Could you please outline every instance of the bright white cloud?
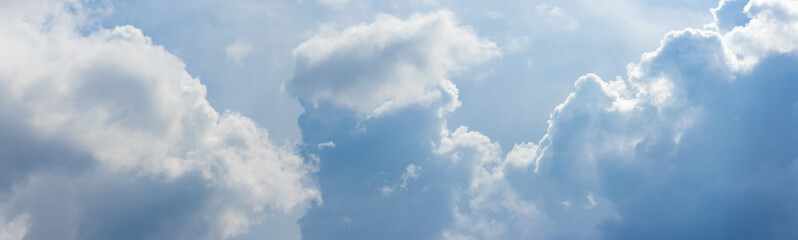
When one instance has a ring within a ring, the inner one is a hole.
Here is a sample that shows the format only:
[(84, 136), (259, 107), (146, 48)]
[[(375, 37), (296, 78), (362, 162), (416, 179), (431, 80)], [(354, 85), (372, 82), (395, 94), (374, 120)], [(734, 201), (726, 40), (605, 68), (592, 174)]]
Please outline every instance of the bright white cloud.
[[(767, 152), (745, 148), (734, 144), (740, 139), (756, 139), (755, 135), (724, 128), (741, 126), (729, 121), (751, 121), (750, 117), (733, 115), (752, 110), (751, 106), (766, 105), (772, 100), (788, 102), (788, 113), (793, 116), (796, 99), (779, 99), (748, 96), (742, 104), (736, 97), (750, 94), (743, 90), (757, 91), (771, 83), (754, 82), (757, 67), (770, 71), (770, 65), (755, 66), (752, 73), (740, 72), (730, 56), (742, 51), (730, 48), (726, 34), (711, 30), (688, 29), (669, 33), (656, 51), (644, 54), (639, 62), (628, 66), (628, 77), (607, 81), (594, 74), (586, 74), (574, 83), (576, 90), (552, 112), (547, 133), (539, 142), (518, 144), (504, 157), (498, 144), (482, 134), (462, 126), (451, 132), (444, 127), (434, 150), (442, 158), (451, 160), (448, 166), (465, 175), (447, 183), (452, 193), (451, 208), (452, 222), (445, 227), (439, 236), (445, 239), (567, 239), (628, 238), (630, 233), (671, 234), (674, 228), (678, 232), (690, 232), (678, 225), (696, 218), (696, 212), (710, 217), (705, 221), (690, 222), (705, 227), (718, 222), (726, 211), (712, 208), (714, 203), (741, 204), (741, 209), (755, 209), (762, 202), (788, 206), (791, 201), (758, 199), (755, 192), (764, 191), (770, 194), (785, 194), (787, 200), (798, 198), (797, 192), (768, 191), (765, 185), (746, 181), (769, 182), (795, 179), (795, 155), (785, 155), (770, 161), (787, 167), (782, 171), (772, 170), (776, 177), (771, 178), (749, 165), (742, 166), (744, 174), (717, 178), (715, 171), (739, 171), (737, 163), (756, 163), (762, 159), (742, 157), (748, 151)], [(788, 133), (776, 152), (792, 149), (794, 133)], [(729, 229), (759, 231), (763, 226), (726, 224)], [(379, 189), (382, 196), (395, 196), (396, 187), (383, 186)], [(309, 52), (332, 56), (331, 50), (318, 47)], [(772, 78), (783, 89), (794, 89), (790, 83), (779, 82), (780, 75)], [(721, 185), (717, 194), (703, 195), (702, 189), (712, 188)], [(723, 191), (747, 184), (747, 189), (740, 193)], [(735, 197), (754, 199), (747, 202), (722, 202)], [(783, 229), (798, 216), (789, 215), (787, 223), (773, 225)], [(663, 218), (651, 219), (647, 212), (656, 210)], [(779, 49), (769, 49), (762, 57), (772, 57)], [(788, 122), (777, 129), (793, 129), (795, 124)], [(378, 65), (389, 69), (398, 69), (394, 64)], [(425, 171), (425, 176), (433, 176), (442, 172)], [(680, 212), (678, 216), (667, 215), (669, 211)], [(551, 7), (541, 6), (541, 10), (553, 11)], [(306, 62), (313, 62), (313, 57), (306, 57)], [(758, 129), (768, 133), (774, 129)], [(688, 197), (671, 199), (682, 194)], [(364, 76), (362, 71), (352, 76)], [(763, 110), (769, 116), (775, 113)], [(737, 161), (726, 166), (727, 161)]]
[[(26, 233), (18, 227), (29, 224), (28, 235), (35, 239), (47, 235), (101, 237), (101, 228), (93, 229), (107, 219), (92, 219), (93, 208), (115, 209), (109, 194), (159, 196), (163, 188), (194, 189), (205, 193), (183, 201), (184, 206), (195, 206), (195, 212), (186, 212), (187, 219), (164, 215), (155, 218), (183, 221), (180, 225), (195, 225), (190, 229), (139, 229), (136, 234), (169, 234), (193, 238), (229, 238), (246, 232), (249, 227), (270, 216), (304, 209), (313, 200), (320, 200), (319, 193), (308, 176), (315, 168), (305, 163), (292, 147), (278, 146), (270, 142), (267, 131), (257, 126), (253, 121), (234, 112), (217, 113), (205, 99), (205, 86), (187, 73), (183, 63), (131, 26), (102, 29), (85, 36), (76, 31), (86, 18), (79, 3), (13, 1), (0, 4), (3, 19), (0, 23), (0, 53), (0, 115), (14, 118), (1, 117), (2, 127), (18, 126), (17, 139), (31, 139), (33, 146), (54, 142), (66, 150), (47, 148), (32, 151), (29, 147), (11, 150), (14, 156), (31, 156), (24, 160), (34, 166), (61, 162), (76, 169), (63, 174), (60, 170), (15, 169), (13, 173), (23, 175), (2, 183), (14, 186), (2, 199), (5, 217), (11, 220), (12, 228), (0, 231), (4, 235)], [(63, 195), (54, 206), (70, 211), (45, 211), (46, 200), (31, 201), (49, 195)], [(3, 158), (3, 168), (15, 166), (12, 158)], [(36, 151), (53, 151), (55, 156), (40, 157)], [(77, 152), (79, 156), (57, 155), (62, 152)], [(97, 213), (114, 219), (113, 211)], [(57, 192), (48, 186), (63, 186)], [(96, 206), (88, 207), (86, 202), (97, 202)], [(156, 200), (150, 208), (161, 207)], [(185, 179), (194, 179), (183, 186)], [(179, 194), (171, 199), (182, 199)]]
[[(330, 167), (318, 177), (328, 180), (325, 196), (335, 196), (310, 217), (300, 220), (309, 239), (359, 235), (370, 232), (391, 233), (398, 228), (416, 236), (435, 236), (445, 239), (634, 239), (644, 235), (668, 238), (741, 238), (766, 239), (795, 235), (798, 170), (798, 131), (798, 99), (796, 95), (796, 1), (754, 0), (747, 4), (724, 0), (714, 13), (717, 22), (703, 30), (689, 29), (669, 33), (656, 51), (644, 54), (640, 62), (628, 65), (626, 78), (605, 79), (590, 73), (576, 80), (574, 92), (552, 112), (546, 134), (540, 141), (517, 143), (505, 157), (498, 143), (482, 133), (463, 127), (448, 131), (445, 114), (459, 106), (458, 90), (450, 78), (466, 66), (500, 56), (498, 48), (445, 11), (414, 15), (406, 19), (381, 14), (375, 21), (338, 31), (322, 30), (294, 50), (297, 71), (287, 86), (290, 92), (309, 104), (331, 104), (372, 120), (354, 123), (330, 109), (308, 110), (301, 120), (309, 158)], [(63, 5), (55, 1), (7, 1), (0, 4), (0, 53), (7, 57), (0, 58), (0, 131), (0, 186), (0, 239), (109, 238), (116, 236), (168, 239), (213, 239), (243, 236), (253, 225), (269, 223), (273, 216), (290, 216), (280, 221), (294, 226), (308, 204), (321, 196), (309, 177), (318, 166), (306, 163), (293, 147), (273, 145), (266, 131), (249, 119), (233, 112), (219, 113), (206, 102), (204, 87), (186, 72), (182, 62), (130, 25), (83, 34), (76, 31), (86, 16), (79, 4)], [(580, 25), (559, 7), (541, 3), (533, 14), (556, 28), (575, 29)], [(246, 57), (252, 46), (238, 41), (224, 50), (236, 63)], [(527, 39), (509, 39), (502, 49), (505, 53), (521, 52)], [(411, 106), (424, 106), (424, 110), (401, 116), (384, 116)], [(358, 128), (376, 125), (377, 133), (344, 129), (351, 124)], [(402, 224), (372, 224), (371, 219), (413, 221)], [(340, 9), (349, 1), (318, 1)], [(436, 119), (425, 111), (440, 111)]]
[(296, 62), (296, 70), (293, 78), (288, 85), (289, 92), (310, 103), (329, 102), (337, 106), (353, 110), (364, 116), (375, 117), (412, 105), (429, 105), (435, 103), (443, 104), (442, 111), (448, 112), (459, 106), (457, 88), (448, 78), (468, 65), (485, 61), (501, 55), (495, 43), (479, 38), (470, 27), (459, 25), (450, 11), (440, 11), (429, 14), (416, 14), (404, 20), (385, 14), (379, 15), (374, 22), (350, 27), (342, 31), (322, 31), (298, 46), (293, 52)]
[(332, 141), (328, 141), (330, 142), (321, 143), (317, 145), (317, 148), (320, 150), (326, 147), (335, 147), (335, 143)]

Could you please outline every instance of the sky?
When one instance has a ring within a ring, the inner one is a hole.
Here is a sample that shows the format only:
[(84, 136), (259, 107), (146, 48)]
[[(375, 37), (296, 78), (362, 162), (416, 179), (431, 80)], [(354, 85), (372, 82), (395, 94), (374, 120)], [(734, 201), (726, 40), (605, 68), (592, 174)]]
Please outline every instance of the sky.
[(798, 55), (798, 1), (792, 0), (566, 0), (496, 1), (406, 0), (232, 0), (0, 0), (0, 240), (31, 239), (793, 239), (798, 237)]

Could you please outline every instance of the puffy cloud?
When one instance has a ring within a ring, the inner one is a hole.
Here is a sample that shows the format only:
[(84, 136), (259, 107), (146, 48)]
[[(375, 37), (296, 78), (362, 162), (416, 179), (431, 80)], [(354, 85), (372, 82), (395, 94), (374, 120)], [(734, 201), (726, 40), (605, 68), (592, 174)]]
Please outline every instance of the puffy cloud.
[[(318, 107), (310, 108), (300, 119), (304, 139), (311, 145), (334, 140), (337, 148), (317, 152), (321, 161), (320, 181), (326, 205), (314, 208), (301, 221), (305, 238), (397, 238), (393, 233), (414, 233), (410, 238), (475, 239), (549, 239), (722, 238), (776, 238), (798, 235), (791, 227), (798, 219), (796, 204), (798, 193), (791, 185), (798, 177), (798, 153), (794, 149), (798, 137), (798, 99), (791, 92), (798, 87), (791, 77), (796, 74), (790, 31), (773, 31), (795, 26), (785, 9), (793, 2), (754, 1), (744, 8), (751, 20), (746, 25), (727, 28), (688, 29), (669, 33), (656, 51), (643, 54), (639, 62), (627, 66), (627, 76), (608, 81), (589, 73), (575, 81), (575, 90), (551, 115), (546, 135), (540, 141), (519, 143), (504, 157), (499, 144), (479, 132), (461, 126), (453, 131), (447, 130), (445, 115), (431, 114), (428, 108), (396, 108), (397, 114), (364, 121), (336, 107), (350, 108), (360, 115), (373, 115), (383, 101), (373, 101), (365, 107), (345, 103), (333, 97), (311, 99), (295, 89), (297, 94)], [(414, 183), (427, 191), (398, 191), (395, 182), (408, 174), (408, 166), (423, 166), (424, 172)], [(756, 32), (763, 32), (779, 42), (750, 48), (741, 40)], [(373, 64), (394, 71), (401, 68), (391, 62), (373, 60)], [(311, 53), (326, 56), (336, 51), (317, 46)], [(297, 55), (298, 70), (315, 59)], [(357, 79), (373, 74), (367, 71), (358, 71), (343, 79)], [(360, 52), (349, 50), (346, 55), (371, 54), (364, 46)], [(434, 142), (431, 147), (418, 142)], [(370, 131), (357, 131), (367, 125)], [(295, 77), (293, 85), (303, 78)]]
[(539, 229), (542, 223), (539, 219), (537, 208), (533, 203), (522, 199), (510, 186), (504, 176), (504, 169), (507, 162), (502, 160), (499, 144), (493, 142), (486, 136), (480, 133), (461, 126), (451, 133), (444, 131), (438, 147), (435, 153), (447, 156), (452, 161), (451, 166), (462, 170), (465, 174), (466, 185), (462, 188), (453, 183), (453, 198), (451, 210), (454, 221), (441, 233), (440, 238), (445, 239), (510, 239), (527, 238), (540, 234), (532, 231)]
[(737, 64), (735, 67), (746, 70), (756, 64), (759, 59), (768, 55), (774, 52), (781, 53), (787, 53), (794, 52), (798, 46), (798, 12), (798, 2), (792, 1), (766, 0), (754, 0), (745, 5), (744, 12), (751, 20), (744, 26), (735, 27), (728, 33), (724, 35), (724, 42), (733, 53), (732, 62)]
[[(798, 86), (794, 80), (796, 59), (793, 55), (798, 44), (792, 40), (793, 28), (798, 25), (794, 12), (795, 1), (753, 1), (746, 4), (745, 13), (752, 19), (746, 25), (734, 27), (726, 33), (709, 30), (688, 29), (669, 33), (656, 51), (644, 54), (639, 63), (628, 65), (628, 78), (606, 81), (590, 73), (575, 82), (576, 89), (552, 114), (546, 136), (537, 143), (516, 144), (504, 161), (513, 167), (504, 169), (505, 177), (519, 197), (534, 204), (542, 227), (532, 230), (538, 238), (596, 239), (679, 238), (745, 238), (768, 239), (795, 236), (798, 232), (789, 227), (798, 221), (798, 212), (795, 204), (798, 194), (792, 184), (798, 177), (795, 146), (798, 142), (798, 117), (795, 110), (798, 99), (793, 92)], [(744, 67), (737, 60), (743, 55)], [(499, 215), (494, 221), (504, 220)]]
[(428, 14), (415, 14), (404, 20), (381, 13), (373, 23), (353, 26), (341, 31), (323, 30), (294, 49), (296, 69), (293, 77), (287, 86), (288, 91), (300, 98), (315, 105), (322, 101), (355, 111), (362, 116), (375, 117), (412, 105), (442, 104), (441, 111), (449, 112), (461, 104), (457, 99), (457, 89), (448, 77), (468, 65), (485, 61), (500, 55), (499, 50), (495, 43), (477, 37), (470, 27), (459, 25), (450, 11), (441, 11)]
[(566, 30), (575, 30), (579, 25), (578, 21), (565, 14), (560, 7), (543, 3), (536, 6), (535, 9), (540, 20), (547, 23)]
[[(1, 137), (0, 168), (3, 175), (0, 179), (0, 222), (9, 223), (0, 230), (0, 234), (14, 238), (24, 235), (26, 239), (80, 238), (95, 239), (122, 238), (228, 238), (241, 235), (260, 222), (301, 211), (313, 200), (319, 200), (319, 193), (309, 177), (316, 167), (305, 162), (291, 146), (279, 146), (270, 142), (267, 131), (257, 126), (252, 120), (233, 112), (218, 113), (205, 99), (205, 86), (187, 73), (183, 63), (131, 26), (102, 29), (83, 35), (77, 29), (86, 28), (90, 12), (78, 2), (41, 1), (12, 1), (2, 3), (0, 51), (0, 127), (5, 134)], [(297, 217), (281, 220), (293, 223)]]
[(445, 128), (445, 113), (452, 111), (459, 105), (457, 88), (448, 77), (471, 65), (499, 56), (497, 44), (479, 38), (469, 27), (459, 26), (450, 12), (440, 11), (427, 14), (415, 14), (404, 20), (381, 14), (373, 23), (357, 25), (338, 32), (324, 30), (298, 46), (294, 51), (296, 62), (295, 76), (288, 84), (287, 89), (304, 101), (305, 111), (299, 121), (306, 144), (314, 147), (334, 140), (335, 148), (308, 148), (306, 154), (320, 158), (319, 182), (325, 204), (310, 209), (300, 222), (304, 239), (354, 239), (369, 238), (392, 239), (438, 239), (453, 219), (451, 204), (456, 190), (468, 185), (470, 181), (462, 174), (471, 172), (474, 161), (460, 161), (456, 166), (440, 157), (459, 147), (460, 141), (454, 138), (441, 143)]

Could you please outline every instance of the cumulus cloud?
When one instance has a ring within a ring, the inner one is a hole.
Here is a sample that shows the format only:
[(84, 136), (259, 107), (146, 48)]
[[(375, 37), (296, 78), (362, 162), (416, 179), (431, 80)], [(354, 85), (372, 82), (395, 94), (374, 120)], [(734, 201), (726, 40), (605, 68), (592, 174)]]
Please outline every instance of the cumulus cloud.
[[(798, 142), (798, 119), (794, 109), (798, 98), (792, 93), (798, 86), (794, 80), (796, 60), (792, 28), (797, 25), (794, 1), (753, 1), (747, 4), (744, 11), (751, 19), (727, 32), (689, 29), (669, 33), (656, 51), (644, 54), (639, 63), (629, 64), (627, 77), (608, 81), (589, 73), (575, 82), (576, 89), (552, 114), (546, 136), (538, 142), (517, 144), (504, 160), (510, 167), (504, 170), (505, 178), (520, 197), (535, 204), (541, 227), (533, 230), (539, 238), (587, 238), (631, 239), (640, 238), (747, 238), (770, 239), (798, 235), (790, 226), (798, 221), (795, 203), (798, 195), (791, 183), (798, 179), (795, 146)], [(749, 62), (743, 68), (734, 60), (741, 57)], [(521, 231), (510, 234), (523, 235)]]
[(781, 53), (790, 53), (795, 51), (798, 46), (798, 12), (798, 2), (792, 1), (766, 0), (752, 0), (744, 8), (744, 13), (750, 20), (746, 25), (733, 28), (730, 32), (724, 35), (724, 42), (732, 52), (731, 61), (735, 64), (734, 67), (746, 70), (757, 64), (760, 58), (764, 57), (774, 52)]
[(535, 236), (532, 231), (539, 229), (540, 224), (537, 207), (531, 202), (521, 199), (517, 193), (512, 189), (504, 177), (504, 171), (506, 163), (501, 157), (502, 153), (498, 143), (493, 142), (486, 136), (476, 131), (471, 131), (466, 127), (461, 127), (450, 133), (446, 130), (443, 131), (440, 143), (436, 149), (436, 153), (444, 156), (450, 160), (452, 166), (464, 170), (466, 183), (461, 188), (453, 184), (453, 198), (451, 210), (453, 221), (447, 228), (443, 230), (439, 237), (443, 239), (510, 239)]
[[(400, 114), (362, 121), (329, 105), (347, 108), (361, 115), (373, 115), (387, 101), (402, 98), (371, 95), (352, 87), (367, 83), (388, 84), (384, 79), (375, 83), (357, 79), (376, 79), (370, 71), (346, 72), (348, 82), (335, 82), (340, 89), (321, 94), (322, 88), (300, 91), (303, 80), (302, 73), (320, 71), (310, 67), (330, 56), (375, 56), (372, 45), (362, 44), (342, 52), (322, 46), (341, 46), (346, 36), (354, 36), (355, 28), (370, 34), (374, 24), (354, 27), (328, 38), (314, 37), (317, 43), (296, 48), (298, 69), (293, 80), (295, 94), (319, 108), (309, 109), (300, 119), (304, 139), (316, 144), (334, 139), (337, 148), (320, 153), (322, 189), (327, 189), (325, 206), (314, 208), (301, 220), (304, 236), (310, 239), (329, 237), (354, 238), (369, 236), (397, 237), (390, 232), (413, 232), (412, 238), (475, 239), (543, 239), (732, 238), (767, 239), (798, 235), (790, 226), (798, 222), (797, 193), (790, 183), (798, 181), (798, 153), (794, 149), (798, 140), (798, 98), (796, 94), (794, 44), (789, 29), (795, 26), (795, 15), (789, 10), (795, 3), (788, 1), (752, 1), (740, 9), (751, 21), (730, 21), (738, 26), (718, 25), (702, 30), (688, 29), (667, 34), (656, 51), (645, 53), (639, 62), (627, 66), (627, 77), (607, 80), (590, 73), (575, 81), (575, 90), (552, 112), (546, 134), (540, 141), (518, 143), (504, 156), (498, 143), (481, 133), (462, 126), (451, 132), (446, 126), (446, 116), (411, 108), (395, 108)], [(410, 179), (410, 164), (424, 167), (415, 183), (428, 191), (397, 191), (394, 179)], [(379, 58), (365, 58), (383, 72), (399, 71), (403, 65)], [(758, 34), (778, 41), (753, 46)], [(404, 100), (403, 106), (421, 104), (428, 100)], [(383, 31), (370, 37), (391, 36), (392, 31)], [(352, 130), (366, 125), (374, 131), (362, 132)], [(413, 86), (425, 78), (408, 78)], [(342, 99), (341, 95), (360, 97), (356, 100)], [(360, 66), (360, 60), (341, 65)], [(430, 211), (424, 216), (411, 214), (418, 211)], [(332, 84), (319, 79), (312, 83)], [(715, 10), (719, 23), (724, 18)], [(416, 144), (433, 141), (432, 146)], [(334, 62), (351, 59), (339, 57)], [(404, 219), (418, 219), (410, 224)]]
[[(564, 239), (715, 238), (777, 239), (798, 235), (798, 191), (793, 185), (798, 179), (798, 108), (795, 28), (798, 17), (795, 1), (759, 0), (744, 3), (724, 0), (713, 12), (717, 23), (702, 30), (688, 29), (667, 34), (656, 51), (643, 54), (639, 62), (627, 65), (627, 76), (608, 80), (591, 73), (575, 80), (575, 90), (552, 112), (546, 134), (540, 141), (516, 143), (506, 156), (497, 141), (467, 127), (448, 130), (445, 114), (460, 105), (452, 76), (470, 65), (500, 56), (498, 48), (444, 11), (400, 19), (382, 14), (373, 22), (335, 31), (322, 30), (293, 50), (297, 70), (286, 86), (307, 108), (299, 120), (304, 144), (299, 149), (272, 144), (266, 131), (238, 113), (215, 111), (205, 99), (205, 88), (186, 72), (184, 64), (130, 25), (83, 34), (76, 30), (87, 17), (80, 4), (51, 1), (12, 1), (0, 3), (0, 53), (15, 57), (0, 58), (0, 131), (0, 196), (0, 239), (117, 238), (204, 239), (243, 237), (254, 225), (278, 221), (292, 226), (298, 221), (305, 239)], [(539, 5), (539, 15), (568, 17), (556, 6)], [(304, 210), (323, 193), (324, 203)], [(317, 170), (318, 189), (308, 178)]]
[(0, 212), (1, 234), (13, 238), (23, 235), (28, 239), (78, 238), (95, 239), (124, 238), (175, 238), (218, 239), (238, 236), (263, 220), (302, 210), (314, 200), (319, 200), (319, 192), (308, 176), (315, 168), (304, 161), (291, 146), (279, 146), (270, 142), (267, 131), (257, 126), (253, 121), (234, 112), (219, 113), (205, 100), (205, 86), (186, 72), (184, 64), (176, 57), (151, 42), (139, 29), (129, 26), (98, 30), (83, 36), (78, 30), (88, 17), (80, 2), (40, 1), (10, 1), (1, 4), (0, 51), (4, 56), (0, 60), (0, 127), (4, 133), (0, 161)]
[(458, 90), (449, 77), (472, 65), (501, 55), (495, 43), (479, 38), (470, 27), (459, 25), (450, 11), (439, 11), (426, 14), (415, 14), (404, 20), (388, 15), (381, 15), (372, 23), (353, 26), (341, 31), (322, 31), (294, 49), (296, 68), (293, 79), (287, 84), (287, 89), (302, 100), (306, 110), (299, 121), (305, 143), (315, 145), (334, 140), (336, 147), (328, 149), (308, 149), (308, 154), (320, 158), (319, 184), (325, 201), (324, 205), (311, 208), (301, 222), (304, 239), (356, 239), (369, 238), (392, 239), (438, 239), (453, 219), (451, 204), (455, 196), (453, 192), (469, 183), (462, 174), (474, 171), (481, 175), (481, 162), (461, 161), (456, 166), (439, 158), (457, 147), (457, 140), (451, 140), (434, 149), (432, 142), (441, 142), (441, 137), (449, 135), (445, 125), (445, 115), (459, 106)]
[(415, 14), (404, 20), (383, 13), (372, 23), (353, 26), (341, 31), (322, 31), (301, 44), (293, 50), (296, 64), (294, 75), (287, 86), (288, 91), (305, 101), (316, 105), (320, 102), (328, 102), (340, 107), (350, 109), (365, 117), (376, 117), (412, 105), (441, 105), (441, 111), (448, 112), (459, 106), (457, 89), (449, 77), (469, 65), (485, 61), (501, 55), (495, 43), (479, 38), (470, 27), (459, 25), (450, 11), (440, 11), (428, 14)]

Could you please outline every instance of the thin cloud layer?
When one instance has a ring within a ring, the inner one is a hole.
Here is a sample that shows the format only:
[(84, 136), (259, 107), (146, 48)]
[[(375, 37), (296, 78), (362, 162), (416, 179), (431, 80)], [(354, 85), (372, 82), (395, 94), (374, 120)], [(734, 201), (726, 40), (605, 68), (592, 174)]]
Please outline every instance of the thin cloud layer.
[(221, 239), (240, 235), (261, 221), (304, 209), (314, 200), (320, 200), (318, 191), (309, 177), (315, 167), (305, 162), (290, 146), (284, 147), (271, 143), (267, 132), (249, 119), (233, 112), (218, 113), (205, 99), (205, 86), (187, 73), (183, 63), (131, 26), (97, 30), (85, 36), (78, 32), (89, 14), (80, 2), (42, 2), (12, 1), (3, 3), (3, 13), (0, 47), (5, 56), (0, 62), (0, 127), (3, 131), (1, 156), (0, 208), (3, 237), (32, 239), (81, 238), (90, 239), (163, 238)]

